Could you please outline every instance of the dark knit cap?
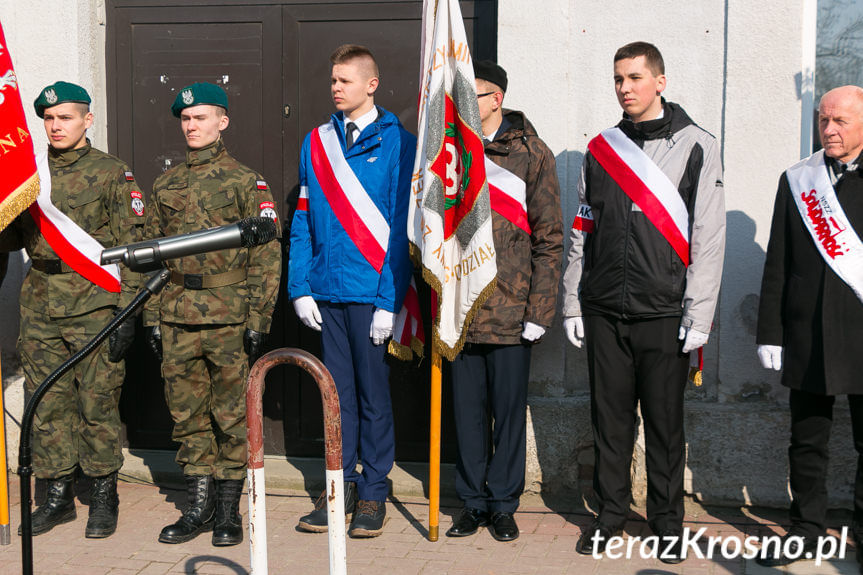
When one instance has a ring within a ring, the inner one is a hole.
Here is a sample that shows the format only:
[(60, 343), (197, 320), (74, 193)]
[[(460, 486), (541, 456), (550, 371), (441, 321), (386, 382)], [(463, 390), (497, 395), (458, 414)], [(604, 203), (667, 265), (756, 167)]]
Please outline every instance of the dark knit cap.
[(505, 70), (496, 63), (490, 60), (474, 60), (474, 68), (475, 78), (484, 80), (492, 83), (500, 87), (502, 92), (506, 92), (508, 79)]

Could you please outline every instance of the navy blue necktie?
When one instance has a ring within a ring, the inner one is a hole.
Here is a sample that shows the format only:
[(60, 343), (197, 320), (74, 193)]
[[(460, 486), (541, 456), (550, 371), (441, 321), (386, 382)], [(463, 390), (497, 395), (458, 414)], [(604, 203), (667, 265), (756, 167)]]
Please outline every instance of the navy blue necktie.
[(353, 145), (354, 141), (354, 132), (357, 128), (356, 124), (352, 122), (348, 122), (346, 125), (346, 147), (349, 148)]

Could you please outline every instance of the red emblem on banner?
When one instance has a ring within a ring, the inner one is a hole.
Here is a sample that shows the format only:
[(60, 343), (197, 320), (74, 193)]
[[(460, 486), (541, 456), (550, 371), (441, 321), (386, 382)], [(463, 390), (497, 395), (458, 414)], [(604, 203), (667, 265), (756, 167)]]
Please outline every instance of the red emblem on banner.
[(445, 190), (445, 209), (444, 238), (448, 239), (457, 229), (463, 218), (471, 212), (477, 197), (481, 191), (485, 180), (484, 161), (484, 149), (481, 138), (469, 128), (457, 112), (455, 104), (450, 95), (446, 93), (445, 112), (445, 135), (440, 151), (429, 169), (442, 180)]

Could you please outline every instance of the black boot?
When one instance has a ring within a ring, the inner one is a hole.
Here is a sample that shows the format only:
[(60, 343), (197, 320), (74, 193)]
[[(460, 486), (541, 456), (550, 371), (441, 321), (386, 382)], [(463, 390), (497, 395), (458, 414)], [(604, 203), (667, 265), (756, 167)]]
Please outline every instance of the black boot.
[[(73, 474), (62, 477), (44, 480), (47, 484), (46, 493), (46, 501), (31, 514), (32, 535), (38, 535), (49, 531), (55, 526), (76, 520), (76, 512), (74, 500)], [(21, 526), (17, 532), (21, 535)]]
[[(314, 510), (310, 513), (300, 518), (298, 525), (298, 529), (309, 532), (322, 533), (328, 531), (327, 493), (325, 489), (315, 502)], [(344, 482), (345, 520), (347, 524), (351, 519), (351, 514), (354, 512), (358, 498), (355, 482)]]
[(216, 480), (217, 494), (214, 529), (211, 543), (215, 546), (228, 546), (240, 544), (243, 539), (242, 519), (239, 513), (239, 506), (243, 488), (244, 480)]
[(91, 538), (105, 538), (114, 533), (117, 525), (119, 500), (117, 490), (117, 471), (106, 476), (93, 478), (91, 487), (89, 515), (84, 537)]
[(187, 489), (188, 507), (177, 522), (163, 528), (158, 538), (160, 542), (173, 544), (187, 542), (203, 532), (212, 530), (215, 511), (215, 490), (212, 476), (187, 476), (185, 478)]

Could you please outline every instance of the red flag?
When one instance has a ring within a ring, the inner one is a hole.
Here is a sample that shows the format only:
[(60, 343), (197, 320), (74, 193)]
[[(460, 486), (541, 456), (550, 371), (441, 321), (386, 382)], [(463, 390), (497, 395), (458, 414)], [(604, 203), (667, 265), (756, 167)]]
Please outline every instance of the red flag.
[(3, 32), (2, 23), (0, 23), (0, 231), (6, 227), (37, 198), (39, 191), (39, 182), (31, 137), (28, 130), (16, 77)]

